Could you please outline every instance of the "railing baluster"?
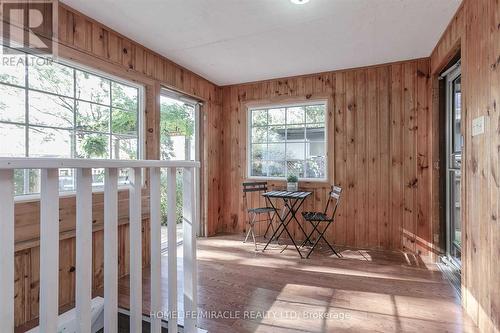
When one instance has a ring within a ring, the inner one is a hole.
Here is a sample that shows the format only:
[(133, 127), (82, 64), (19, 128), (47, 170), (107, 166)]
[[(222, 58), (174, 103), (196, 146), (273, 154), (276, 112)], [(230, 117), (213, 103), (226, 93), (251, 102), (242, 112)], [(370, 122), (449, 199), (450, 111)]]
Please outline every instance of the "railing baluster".
[(183, 251), (184, 305), (184, 332), (191, 333), (196, 332), (197, 316), (197, 302), (196, 298), (197, 292), (197, 275), (196, 252), (196, 237), (198, 225), (195, 184), (195, 169), (192, 168), (184, 169), (183, 186)]
[(157, 315), (161, 309), (161, 230), (160, 197), (160, 188), (161, 184), (160, 177), (160, 168), (154, 167), (150, 169), (150, 236), (151, 258), (150, 268), (151, 270), (151, 283), (150, 287), (151, 301), (151, 333), (157, 333), (161, 332), (161, 318)]
[(168, 247), (168, 309), (169, 313), (168, 324), (168, 333), (177, 333), (177, 253), (176, 220), (176, 167), (169, 167), (167, 172), (167, 219)]
[(59, 263), (59, 202), (58, 179), (58, 169), (41, 169), (41, 189), (40, 212), (40, 296), (39, 309), (40, 332), (49, 333), (57, 332), (58, 317)]
[(14, 263), (14, 190), (13, 181), (13, 170), (6, 170), (2, 169), (0, 172), (0, 294), (2, 298), (0, 301), (0, 332), (13, 332), (14, 330)]
[[(161, 168), (167, 168), (168, 240), (168, 288), (169, 332), (178, 332), (177, 247), (176, 177), (178, 168), (184, 169), (184, 221), (183, 225), (184, 239), (184, 269), (183, 276), (184, 289), (185, 332), (194, 332), (196, 328), (196, 237), (199, 215), (196, 208), (198, 204), (195, 187), (199, 176), (197, 170), (199, 163), (188, 161), (99, 161), (51, 158), (0, 158), (0, 294), (2, 298), (0, 305), (0, 332), (12, 332), (15, 328), (15, 234), (14, 169), (40, 169), (41, 188), (40, 193), (40, 246), (39, 323), (38, 332), (55, 333), (58, 328), (60, 242), (59, 213), (59, 168), (72, 168), (76, 170), (77, 187), (76, 200), (76, 287), (75, 308), (71, 310), (76, 322), (76, 332), (91, 332), (92, 323), (92, 168), (102, 168), (106, 169), (104, 197), (104, 333), (118, 333), (118, 178), (119, 168), (130, 168), (129, 232), (130, 332), (142, 332), (142, 235), (142, 168), (149, 168), (151, 174), (150, 205), (151, 228), (150, 232), (151, 252), (151, 312), (158, 313), (162, 310), (161, 277)], [(161, 332), (161, 317), (152, 315), (151, 331)]]
[(92, 169), (86, 168), (78, 168), (76, 171), (77, 189), (76, 198), (76, 302), (76, 318), (77, 332), (85, 333), (91, 331), (91, 299), (92, 277)]
[(104, 333), (116, 333), (118, 329), (118, 323), (117, 319), (118, 313), (118, 225), (117, 221), (118, 207), (117, 180), (118, 169), (114, 168), (107, 168), (105, 172), (104, 201), (104, 297)]
[(142, 220), (141, 211), (142, 197), (141, 193), (142, 187), (142, 172), (141, 168), (132, 168), (130, 178), (130, 196), (129, 200), (130, 216), (129, 230), (130, 234), (130, 317), (130, 331), (136, 333), (142, 332)]

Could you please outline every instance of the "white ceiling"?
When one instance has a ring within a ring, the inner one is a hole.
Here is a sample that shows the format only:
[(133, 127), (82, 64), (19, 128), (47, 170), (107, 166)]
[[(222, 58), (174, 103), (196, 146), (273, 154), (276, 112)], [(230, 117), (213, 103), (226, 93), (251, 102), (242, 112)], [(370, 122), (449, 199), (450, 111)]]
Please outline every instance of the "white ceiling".
[(370, 65), (429, 56), (462, 0), (313, 0), (303, 5), (294, 5), (288, 0), (62, 0), (63, 2), (219, 85), (224, 85)]

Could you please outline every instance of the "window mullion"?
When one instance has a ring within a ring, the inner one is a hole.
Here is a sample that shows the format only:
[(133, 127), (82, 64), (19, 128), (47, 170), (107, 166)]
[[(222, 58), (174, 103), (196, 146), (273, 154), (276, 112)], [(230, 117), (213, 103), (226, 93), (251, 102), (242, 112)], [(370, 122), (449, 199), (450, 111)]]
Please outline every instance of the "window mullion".
[(113, 108), (113, 102), (112, 83), (110, 79), (109, 84), (110, 97), (109, 102), (109, 113), (110, 111), (109, 118), (108, 132), (109, 134), (109, 144), (108, 142), (109, 148), (109, 158), (113, 160), (112, 141), (113, 143), (112, 128), (112, 124), (113, 118), (112, 120)]
[(288, 108), (285, 108), (285, 138), (284, 143), (285, 147), (284, 164), (284, 171), (285, 179), (287, 179), (288, 175), (288, 169), (287, 150), (288, 132), (288, 124), (287, 122)]
[(307, 146), (308, 142), (307, 137), (307, 107), (305, 106), (303, 107), (304, 113), (304, 140), (303, 138), (304, 144), (304, 160), (303, 162), (304, 178), (308, 178), (307, 171)]
[[(25, 93), (25, 119), (24, 123), (25, 137), (25, 156), (29, 158), (29, 130), (28, 126), (29, 112), (29, 93), (28, 89), (29, 83), (28, 60), (28, 56), (29, 55), (25, 54), (25, 87), (24, 85)], [(30, 192), (29, 185), (29, 169), (23, 169), (23, 177), (24, 181), (23, 188), (23, 194), (27, 194)]]
[(76, 90), (77, 92), (76, 85), (76, 71), (74, 68), (73, 71), (73, 118), (72, 143), (72, 150), (71, 154), (72, 158), (76, 158), (76, 141), (77, 141), (76, 137), (77, 117), (77, 101)]
[(26, 157), (29, 157), (29, 133), (28, 129), (29, 117), (29, 89), (28, 91), (29, 83), (28, 56), (29, 55), (25, 54), (25, 88), (24, 86), (25, 92), (25, 153)]
[(269, 172), (270, 168), (269, 167), (269, 109), (266, 109), (266, 131), (267, 135), (266, 144), (266, 159), (264, 160), (267, 165), (266, 170), (266, 176), (269, 177), (270, 177)]

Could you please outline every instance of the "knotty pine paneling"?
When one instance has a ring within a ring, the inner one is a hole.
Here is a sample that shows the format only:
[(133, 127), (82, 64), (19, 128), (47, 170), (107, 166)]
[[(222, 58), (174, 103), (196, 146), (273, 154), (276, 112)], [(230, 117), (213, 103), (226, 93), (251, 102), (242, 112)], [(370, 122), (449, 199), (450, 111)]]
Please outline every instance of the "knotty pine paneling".
[[(15, 260), (15, 325), (19, 326), (38, 318), (39, 308), (39, 298), (40, 250), (39, 246), (33, 246), (23, 250), (16, 251)], [(75, 237), (71, 237), (60, 240), (59, 283), (59, 305), (61, 309), (68, 309), (74, 306), (75, 296), (75, 272), (76, 266)], [(92, 264), (93, 264), (92, 289), (95, 295), (103, 286), (104, 267), (103, 248), (103, 229), (94, 231), (92, 245), (93, 249)], [(128, 236), (129, 232), (128, 224), (120, 224), (118, 232), (119, 237), (118, 252), (118, 276), (122, 277), (128, 274), (129, 270), (128, 262), (129, 240)], [(142, 229), (143, 235), (143, 267), (147, 267), (150, 263), (149, 248), (149, 220), (143, 218), (143, 225)]]
[[(498, 263), (500, 251), (500, 114), (499, 106), (500, 100), (500, 6), (499, 0), (464, 0), (431, 56), (433, 87), (436, 87), (437, 75), (458, 52), (462, 60), (462, 106), (463, 132), (465, 143), (465, 153), (462, 164), (462, 196), (461, 200), (462, 212), (462, 301), (464, 307), (482, 332), (500, 332), (500, 269)], [(471, 131), (473, 118), (485, 116), (485, 133), (472, 138)], [(438, 113), (439, 97), (434, 88), (433, 95), (433, 114)]]
[[(304, 204), (303, 210), (323, 210), (331, 184), (337, 184), (345, 190), (337, 221), (326, 236), (336, 244), (368, 248), (402, 249), (427, 255), (433, 247), (431, 234), (432, 224), (430, 189), (430, 113), (429, 109), (430, 93), (430, 59), (420, 59), (372, 67), (287, 78), (223, 87), (222, 171), (221, 184), (221, 200), (224, 204), (218, 231), (223, 232), (242, 232), (247, 228), (240, 183), (246, 180), (247, 146), (247, 107), (252, 105), (322, 99), (328, 99), (328, 166), (329, 181), (325, 183), (301, 182), (299, 187), (315, 192)], [(284, 182), (269, 182), (270, 187), (284, 187)], [(262, 198), (254, 197), (252, 204), (263, 204)], [(298, 235), (298, 228), (293, 230), (294, 235)], [(258, 230), (263, 234), (264, 225)]]
[[(202, 218), (206, 221), (208, 234), (214, 234), (219, 217), (219, 174), (221, 89), (205, 79), (163, 57), (64, 4), (59, 4), (59, 57), (141, 84), (145, 86), (145, 159), (157, 159), (159, 155), (159, 93), (162, 86), (180, 91), (198, 99), (203, 102), (201, 118), (202, 145), (203, 156), (201, 173), (202, 179)], [(39, 236), (39, 203), (36, 201), (16, 203), (16, 259), (15, 320), (17, 326), (38, 317)], [(74, 273), (75, 197), (64, 197), (60, 203), (60, 307), (64, 308), (74, 303)], [(102, 230), (103, 194), (93, 194), (93, 262), (94, 268), (93, 289), (96, 290), (102, 282), (103, 270), (102, 246), (103, 238)], [(119, 193), (119, 276), (128, 275), (128, 193), (124, 191)], [(148, 194), (143, 192), (143, 261), (146, 266), (149, 262), (149, 239)]]

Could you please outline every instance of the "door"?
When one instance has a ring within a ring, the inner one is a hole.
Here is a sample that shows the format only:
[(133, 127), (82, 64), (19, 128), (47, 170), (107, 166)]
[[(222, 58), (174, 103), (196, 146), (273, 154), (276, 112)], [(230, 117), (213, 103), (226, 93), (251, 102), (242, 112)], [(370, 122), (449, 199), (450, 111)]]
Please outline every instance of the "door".
[(462, 125), (461, 86), (461, 72), (459, 63), (446, 77), (447, 96), (446, 119), (447, 126), (446, 141), (446, 169), (447, 173), (446, 186), (446, 191), (447, 195), (446, 206), (447, 211), (446, 216), (446, 255), (449, 260), (457, 269), (461, 268), (462, 237), (461, 218), (461, 192), (462, 174), (461, 170), (463, 146)]
[[(199, 147), (199, 103), (175, 92), (166, 90), (162, 90), (160, 101), (160, 160), (190, 160), (199, 161), (200, 156)], [(176, 199), (177, 203), (176, 208), (177, 240), (180, 244), (183, 238), (182, 229), (182, 183), (183, 179), (182, 170), (178, 170), (176, 178)], [(161, 175), (161, 180), (162, 184), (161, 188), (162, 226), (162, 248), (166, 248), (167, 236), (167, 206), (166, 202), (167, 190), (167, 176), (164, 170)], [(198, 199), (197, 214), (199, 214), (199, 184), (196, 184), (196, 195)]]

